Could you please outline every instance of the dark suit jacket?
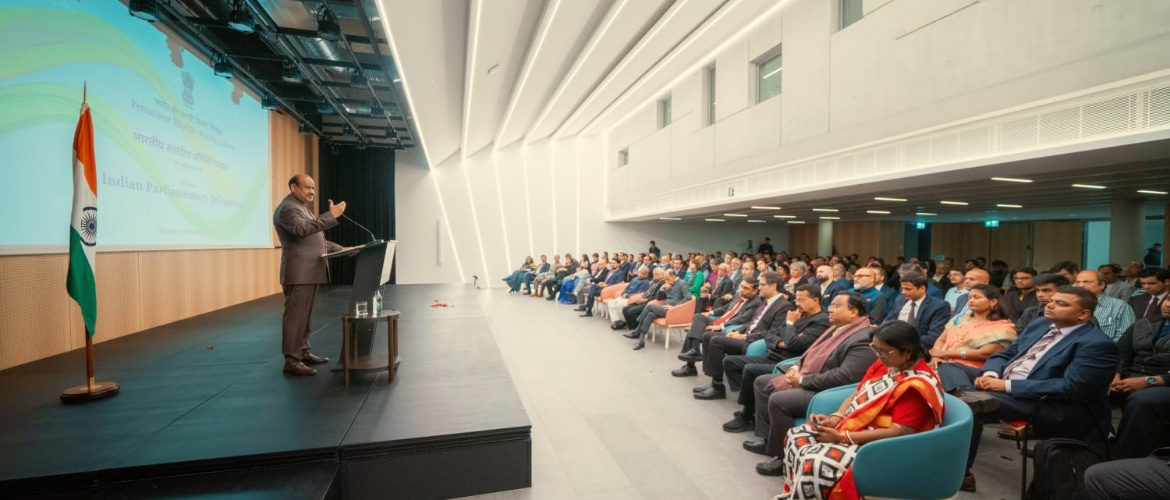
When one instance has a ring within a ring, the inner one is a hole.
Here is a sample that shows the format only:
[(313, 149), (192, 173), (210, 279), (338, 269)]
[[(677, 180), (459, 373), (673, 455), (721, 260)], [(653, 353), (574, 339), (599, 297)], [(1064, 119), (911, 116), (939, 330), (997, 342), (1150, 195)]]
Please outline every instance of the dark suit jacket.
[[(765, 342), (771, 352), (777, 354), (781, 360), (802, 355), (831, 325), (827, 314), (823, 311), (814, 315), (808, 316), (804, 315), (791, 325), (787, 324), (786, 318), (783, 326), (769, 331), (765, 338)], [(784, 348), (777, 348), (779, 342), (784, 342)]]
[(876, 361), (876, 353), (869, 347), (871, 334), (875, 329), (869, 326), (865, 326), (854, 333), (832, 352), (819, 373), (804, 376), (800, 384), (802, 388), (812, 391), (820, 391), (848, 384), (857, 384), (871, 365)]
[(762, 314), (754, 329), (750, 331), (745, 331), (751, 326), (750, 321), (744, 324), (744, 328), (746, 335), (746, 340), (749, 344), (754, 341), (765, 338), (769, 330), (778, 329), (786, 325), (786, 315), (788, 311), (794, 309), (793, 304), (782, 297), (778, 297)]
[(535, 274), (538, 274), (548, 272), (550, 269), (550, 265), (548, 262), (544, 262), (539, 265), (539, 266), (535, 271), (531, 271)]
[(720, 297), (726, 294), (735, 294), (736, 290), (733, 288), (733, 284), (730, 277), (725, 276), (718, 279), (715, 287), (710, 291), (710, 297), (712, 300), (716, 300)]
[[(1149, 308), (1150, 302), (1156, 299), (1156, 297), (1147, 293), (1143, 293), (1131, 297), (1128, 301), (1134, 312), (1135, 319), (1147, 319), (1153, 321), (1163, 318), (1159, 307), (1156, 303), (1152, 308)], [(1149, 314), (1146, 314), (1148, 309), (1150, 309)]]
[(608, 276), (605, 278), (604, 282), (607, 286), (611, 286), (623, 282), (625, 278), (625, 274), (620, 271), (620, 270), (609, 272)]
[(274, 227), (281, 245), (280, 283), (284, 285), (305, 284), (318, 284), (328, 282), (328, 264), (320, 255), (340, 250), (341, 246), (326, 240), (322, 232), (339, 224), (329, 211), (315, 217), (308, 207), (289, 194), (275, 209), (273, 217)]
[(846, 290), (841, 284), (833, 280), (822, 293), (822, 308), (827, 310), (828, 306), (834, 296)]
[[(1089, 322), (1079, 327), (1047, 351), (1035, 364), (1025, 380), (1012, 380), (1010, 396), (1015, 399), (1034, 400), (1046, 395), (1058, 395), (1087, 401), (1097, 412), (1097, 417), (1107, 429), (1110, 425), (1111, 413), (1108, 398), (1108, 387), (1115, 375), (1119, 360), (1119, 351), (1117, 345), (1103, 333), (1095, 323)], [(1018, 357), (1022, 357), (1051, 328), (1051, 322), (1044, 319), (1037, 319), (1030, 324), (1008, 348), (989, 358), (980, 373), (994, 372), (1002, 377), (1004, 369)], [(1068, 415), (1046, 415), (1043, 419), (1056, 421), (1069, 420)]]
[[(747, 300), (736, 314), (723, 323), (725, 325), (745, 325), (751, 321), (754, 316), (757, 309), (763, 302), (761, 298), (757, 296)], [(714, 318), (719, 318), (729, 311), (739, 299), (738, 296), (729, 303), (723, 307), (712, 311)]]
[[(947, 301), (926, 295), (915, 312), (916, 321), (914, 325), (918, 331), (924, 347), (929, 350), (945, 328), (947, 321), (950, 317), (950, 307)], [(885, 319), (882, 323), (898, 319), (899, 314), (906, 303), (905, 295), (899, 295), (889, 308)]]

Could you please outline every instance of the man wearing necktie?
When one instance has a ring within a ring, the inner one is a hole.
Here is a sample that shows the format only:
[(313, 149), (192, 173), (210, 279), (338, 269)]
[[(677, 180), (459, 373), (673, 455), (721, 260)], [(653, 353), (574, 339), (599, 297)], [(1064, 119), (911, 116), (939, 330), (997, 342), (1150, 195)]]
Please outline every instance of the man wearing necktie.
[[(939, 377), (947, 387), (972, 387), (977, 390), (961, 392), (960, 397), (971, 406), (976, 415), (967, 464), (968, 473), (963, 483), (963, 491), (974, 491), (975, 485), (970, 469), (977, 454), (984, 423), (1005, 420), (1029, 420), (1041, 433), (1090, 441), (1100, 438), (1097, 429), (1110, 427), (1111, 413), (1107, 393), (1118, 363), (1118, 348), (1092, 320), (1098, 297), (1088, 290), (1063, 285), (1058, 290), (1044, 310), (1045, 321), (1032, 322), (1008, 348), (992, 356), (981, 370), (949, 362), (939, 366)], [(1080, 406), (1046, 405), (1040, 414), (1032, 411), (1037, 400), (1046, 394), (1082, 400), (1093, 408), (1095, 421), (1079, 410)]]

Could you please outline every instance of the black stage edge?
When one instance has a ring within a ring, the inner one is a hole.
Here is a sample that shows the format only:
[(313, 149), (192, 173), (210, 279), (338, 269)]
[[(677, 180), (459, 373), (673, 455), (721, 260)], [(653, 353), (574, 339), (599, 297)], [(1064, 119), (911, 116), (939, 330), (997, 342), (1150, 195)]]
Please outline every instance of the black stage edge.
[[(283, 298), (272, 296), (95, 345), (97, 376), (120, 381), (121, 395), (77, 406), (59, 403), (60, 388), (85, 381), (84, 351), (78, 350), (0, 371), (0, 491), (4, 497), (86, 498), (279, 498), (284, 499), (449, 498), (531, 487), (531, 426), (472, 288), (464, 285), (401, 285), (388, 287), (385, 304), (399, 311), (399, 352), (402, 359), (394, 384), (386, 384), (387, 372), (353, 374), (349, 388), (342, 385), (342, 375), (320, 364), (317, 377), (292, 377), (281, 374), (280, 327)], [(349, 287), (322, 288), (315, 305), (312, 340), (314, 351), (338, 361), (341, 341), (340, 316), (349, 300)], [(370, 348), (385, 351), (385, 323)], [(432, 307), (437, 301), (453, 307)]]

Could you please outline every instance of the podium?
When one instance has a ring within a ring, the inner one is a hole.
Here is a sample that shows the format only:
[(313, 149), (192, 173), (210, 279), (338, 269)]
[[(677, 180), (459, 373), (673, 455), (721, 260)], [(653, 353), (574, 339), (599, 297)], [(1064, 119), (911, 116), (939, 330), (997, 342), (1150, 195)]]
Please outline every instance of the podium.
[[(356, 256), (357, 261), (350, 301), (346, 311), (341, 317), (343, 329), (340, 364), (332, 371), (344, 371), (345, 385), (349, 385), (350, 371), (389, 371), (388, 382), (393, 382), (396, 370), (401, 360), (397, 353), (397, 321), (399, 313), (389, 309), (384, 302), (380, 313), (373, 310), (373, 298), (375, 291), (388, 282), (393, 265), (396, 241), (376, 240), (366, 244), (322, 255), (326, 260), (342, 256)], [(385, 319), (387, 325), (387, 339), (388, 349), (385, 357), (373, 353), (374, 336), (377, 332), (379, 323)], [(367, 302), (367, 314), (362, 316), (356, 314), (357, 302)]]

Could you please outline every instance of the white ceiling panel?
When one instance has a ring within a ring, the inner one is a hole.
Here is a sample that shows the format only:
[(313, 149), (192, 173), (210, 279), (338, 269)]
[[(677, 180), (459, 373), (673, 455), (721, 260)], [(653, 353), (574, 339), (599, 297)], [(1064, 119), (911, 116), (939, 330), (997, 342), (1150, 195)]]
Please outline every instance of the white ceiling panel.
[(557, 130), (569, 116), (665, 12), (673, 4), (673, 0), (620, 0), (609, 12), (568, 74), (560, 84), (552, 99), (526, 137), (526, 142), (533, 142), (547, 137)]
[(560, 136), (575, 134), (608, 107), (661, 60), (725, 4), (728, 0), (679, 0), (662, 16), (654, 26), (607, 76), (594, 92), (583, 102), (560, 129)]
[(532, 126), (537, 114), (542, 110), (596, 28), (613, 4), (613, 0), (551, 0), (544, 9), (539, 28), (532, 40), (520, 74), (503, 119), (499, 126), (494, 148), (499, 150), (522, 138)]
[(413, 111), (420, 142), (430, 165), (437, 165), (461, 148), (464, 90), (464, 76), (466, 56), (469, 6), (467, 0), (430, 0), (423, 2), (411, 0), (378, 0), (380, 12), (409, 102)]
[(672, 87), (676, 80), (691, 75), (696, 66), (709, 62), (727, 45), (735, 42), (750, 33), (755, 24), (768, 17), (767, 12), (783, 8), (787, 0), (741, 0), (726, 4), (700, 26), (653, 67), (643, 73), (642, 78), (629, 88), (618, 98), (609, 102), (603, 111), (585, 120), (575, 116), (560, 130), (558, 135), (583, 133), (590, 134), (605, 130), (619, 123), (645, 103), (656, 98), (662, 90)]
[(470, 12), (468, 59), (465, 86), (462, 141), (462, 154), (465, 159), (492, 143), (526, 54), (545, 3), (523, 0), (471, 0)]

